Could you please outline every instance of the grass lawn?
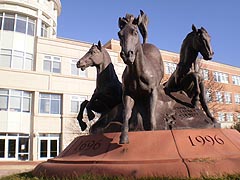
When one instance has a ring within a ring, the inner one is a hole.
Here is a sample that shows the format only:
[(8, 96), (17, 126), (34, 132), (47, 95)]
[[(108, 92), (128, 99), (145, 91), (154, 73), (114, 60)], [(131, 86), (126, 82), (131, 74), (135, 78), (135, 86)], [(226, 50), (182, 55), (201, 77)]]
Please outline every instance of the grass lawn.
[[(28, 173), (24, 173), (13, 175), (0, 178), (0, 180), (61, 180), (58, 178), (41, 178), (35, 177), (30, 173), (32, 172), (26, 172)], [(83, 175), (83, 176), (76, 178), (66, 178), (62, 180), (131, 180), (123, 177), (108, 177), (89, 175)], [(237, 175), (228, 175), (220, 177), (210, 177), (192, 178), (188, 178), (186, 179), (189, 180), (240, 180), (240, 174), (235, 174)], [(141, 178), (138, 180), (183, 180), (187, 178), (179, 178), (160, 177), (156, 177), (152, 178)]]

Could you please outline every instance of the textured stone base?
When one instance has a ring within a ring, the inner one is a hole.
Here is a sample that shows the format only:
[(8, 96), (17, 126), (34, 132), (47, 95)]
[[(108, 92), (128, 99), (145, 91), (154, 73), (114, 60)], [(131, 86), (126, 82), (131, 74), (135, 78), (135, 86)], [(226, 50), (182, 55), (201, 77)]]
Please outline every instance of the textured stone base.
[(33, 173), (35, 176), (56, 177), (69, 177), (80, 176), (87, 173), (99, 175), (134, 177), (155, 177), (159, 176), (176, 177), (200, 177), (201, 175), (216, 176), (236, 173), (240, 173), (240, 133), (235, 130), (225, 129), (200, 129), (196, 130), (172, 130), (129, 132), (129, 144), (119, 145), (119, 139), (120, 133), (107, 133), (100, 135), (96, 135), (82, 136), (77, 138), (57, 157), (40, 164), (34, 169)]

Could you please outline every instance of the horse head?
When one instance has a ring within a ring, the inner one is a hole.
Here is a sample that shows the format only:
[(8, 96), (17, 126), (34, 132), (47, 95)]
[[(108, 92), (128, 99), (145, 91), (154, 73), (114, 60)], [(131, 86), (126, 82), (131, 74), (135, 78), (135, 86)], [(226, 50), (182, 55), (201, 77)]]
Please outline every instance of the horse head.
[(120, 55), (123, 60), (125, 64), (133, 64), (135, 59), (137, 47), (139, 47), (141, 44), (139, 35), (138, 30), (139, 18), (133, 18), (133, 16), (128, 14), (127, 14), (125, 18), (119, 18), (119, 22), (118, 22), (120, 30), (118, 33), (118, 34), (120, 41), (120, 45), (122, 48)]
[(103, 63), (104, 59), (104, 52), (103, 54), (104, 48), (103, 49), (101, 43), (99, 40), (97, 45), (93, 44), (92, 46), (86, 54), (81, 58), (79, 60), (76, 65), (78, 67), (76, 68), (81, 68), (82, 71), (91, 66), (96, 66), (102, 63)]
[(211, 43), (211, 38), (209, 34), (208, 33), (205, 28), (201, 27), (202, 28), (198, 29), (193, 25), (192, 24), (192, 29), (194, 34), (194, 38), (193, 45), (194, 49), (201, 53), (201, 54), (205, 60), (211, 60), (214, 53), (212, 50)]

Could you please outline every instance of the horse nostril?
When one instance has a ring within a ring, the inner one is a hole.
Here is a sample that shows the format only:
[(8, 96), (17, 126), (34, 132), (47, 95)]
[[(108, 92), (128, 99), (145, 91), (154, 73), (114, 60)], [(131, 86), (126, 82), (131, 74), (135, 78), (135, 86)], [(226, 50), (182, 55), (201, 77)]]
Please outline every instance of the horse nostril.
[(133, 51), (128, 51), (128, 57), (132, 56), (133, 55)]

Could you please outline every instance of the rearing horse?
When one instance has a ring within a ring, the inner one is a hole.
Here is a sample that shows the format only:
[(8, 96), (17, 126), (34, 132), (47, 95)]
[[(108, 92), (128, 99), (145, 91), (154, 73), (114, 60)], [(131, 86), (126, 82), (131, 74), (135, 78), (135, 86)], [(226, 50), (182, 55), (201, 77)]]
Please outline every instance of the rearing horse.
[(141, 44), (139, 35), (138, 30), (138, 25), (142, 23), (139, 17), (133, 21), (128, 21), (127, 18), (119, 18), (119, 22), (118, 22), (120, 30), (118, 33), (119, 39), (120, 39), (121, 51), (120, 55), (126, 65), (127, 65), (124, 71), (122, 76), (123, 90), (123, 98), (124, 110), (123, 125), (122, 132), (120, 138), (120, 143), (122, 144), (129, 143), (128, 137), (129, 125), (129, 120), (132, 115), (133, 109), (135, 106), (138, 112), (138, 117), (142, 118), (143, 124), (145, 130), (156, 130), (156, 117), (155, 113), (156, 105), (158, 98), (158, 90), (164, 73), (162, 57), (158, 48), (151, 44), (145, 43)]
[[(122, 86), (117, 76), (112, 63), (110, 57), (108, 53), (104, 47), (102, 47), (100, 40), (97, 45), (93, 45), (89, 50), (77, 63), (77, 68), (81, 68), (81, 70), (85, 70), (88, 66), (95, 66), (97, 71), (96, 86), (94, 93), (89, 101), (85, 100), (81, 105), (79, 113), (77, 118), (80, 126), (82, 130), (85, 130), (87, 126), (83, 120), (83, 112), (85, 107), (86, 109), (89, 120), (92, 120), (95, 116), (93, 112), (101, 113), (99, 120), (103, 117), (110, 112), (113, 114), (113, 108), (118, 105), (122, 103)], [(117, 120), (121, 121), (122, 118)], [(107, 119), (111, 119), (110, 117)]]
[[(216, 122), (214, 118), (211, 114), (207, 105), (205, 98), (205, 92), (204, 83), (201, 75), (198, 71), (196, 61), (199, 51), (205, 60), (211, 60), (214, 53), (213, 54), (212, 48), (210, 42), (210, 37), (207, 31), (202, 27), (198, 29), (192, 24), (192, 32), (187, 35), (182, 44), (180, 52), (180, 60), (177, 66), (175, 71), (174, 71), (165, 85), (165, 90), (166, 94), (170, 94), (171, 92), (184, 91), (188, 96), (188, 97), (192, 98), (191, 103), (195, 107), (200, 98), (201, 105), (207, 116), (214, 122)], [(191, 71), (192, 66), (195, 68)]]

